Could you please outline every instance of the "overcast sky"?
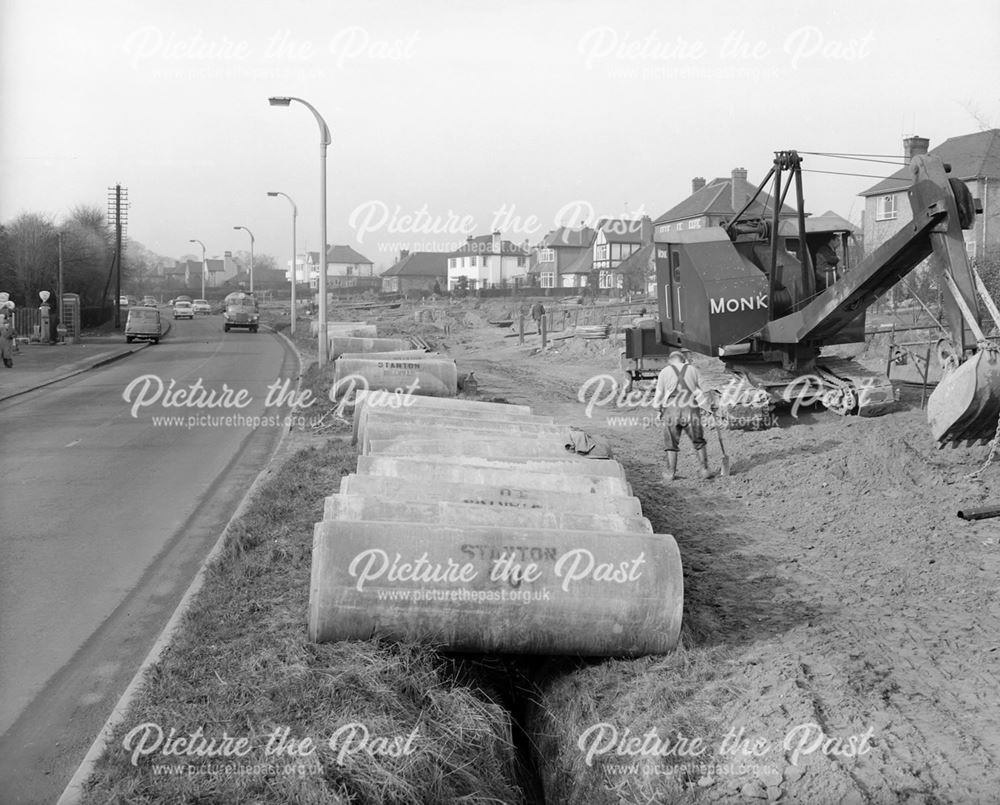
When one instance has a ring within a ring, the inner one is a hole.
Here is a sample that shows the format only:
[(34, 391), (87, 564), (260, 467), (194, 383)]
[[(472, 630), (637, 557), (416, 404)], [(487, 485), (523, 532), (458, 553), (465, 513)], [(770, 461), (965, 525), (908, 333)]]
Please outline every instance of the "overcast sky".
[[(256, 236), (256, 251), (287, 260), (291, 247), (291, 206), (266, 191), (284, 191), (299, 204), (299, 248), (319, 248), (319, 128), (306, 107), (271, 108), (268, 95), (295, 95), (312, 103), (328, 121), (333, 141), (328, 157), (328, 241), (349, 244), (387, 268), (400, 247), (444, 248), (499, 227), (510, 240), (535, 242), (555, 225), (622, 214), (660, 214), (690, 194), (692, 176), (728, 176), (733, 167), (746, 167), (754, 184), (763, 178), (777, 149), (899, 154), (904, 135), (928, 136), (932, 147), (948, 137), (1000, 126), (1000, 4), (993, 2), (726, 2), (379, 2), (71, 0), (0, 0), (0, 222), (26, 211), (48, 213), (58, 221), (78, 204), (106, 205), (107, 188), (118, 181), (129, 189), (129, 236), (168, 258), (197, 253), (188, 239), (204, 240), (210, 256), (249, 247), (246, 225)], [(878, 179), (805, 174), (807, 210), (817, 214), (829, 208), (858, 221), (861, 191)], [(894, 167), (806, 156), (805, 168), (887, 175)]]

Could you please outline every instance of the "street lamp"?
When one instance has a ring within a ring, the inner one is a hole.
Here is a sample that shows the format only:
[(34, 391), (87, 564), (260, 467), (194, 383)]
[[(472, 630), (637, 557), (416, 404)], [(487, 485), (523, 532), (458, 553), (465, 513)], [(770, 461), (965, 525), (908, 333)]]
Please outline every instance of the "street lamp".
[(288, 107), (293, 100), (306, 106), (313, 114), (320, 128), (320, 165), (321, 267), (318, 286), (319, 299), (318, 314), (318, 363), (321, 368), (326, 364), (328, 351), (327, 334), (327, 218), (326, 195), (326, 171), (327, 149), (331, 142), (330, 131), (325, 121), (318, 111), (305, 100), (295, 97), (269, 97), (269, 105)]
[(289, 201), (292, 207), (292, 257), (291, 280), (291, 309), (290, 332), (294, 336), (296, 328), (296, 292), (297, 272), (296, 229), (297, 207), (293, 199), (286, 193), (279, 191), (268, 191), (267, 196), (272, 197), (283, 196)]
[(205, 278), (207, 266), (206, 259), (206, 247), (199, 239), (190, 239), (189, 242), (194, 243), (198, 243), (201, 247), (203, 255), (202, 264), (202, 285), (201, 298), (205, 300)]
[(249, 279), (249, 290), (250, 294), (254, 294), (253, 273), (254, 251), (254, 244), (255, 240), (252, 232), (246, 226), (233, 226), (234, 230), (246, 230), (250, 236), (250, 256)]

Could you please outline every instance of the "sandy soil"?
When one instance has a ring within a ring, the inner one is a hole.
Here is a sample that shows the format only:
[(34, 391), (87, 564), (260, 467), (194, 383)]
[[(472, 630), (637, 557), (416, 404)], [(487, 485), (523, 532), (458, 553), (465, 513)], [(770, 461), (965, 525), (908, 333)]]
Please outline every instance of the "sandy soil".
[[(724, 773), (646, 785), (642, 801), (739, 801), (756, 798), (796, 802), (990, 802), (1000, 789), (1000, 701), (996, 689), (1000, 642), (1000, 519), (968, 523), (955, 515), (962, 506), (1000, 500), (1000, 460), (976, 478), (967, 477), (988, 457), (986, 447), (937, 450), (930, 437), (916, 391), (901, 387), (899, 410), (876, 419), (844, 418), (822, 411), (780, 415), (778, 427), (756, 432), (723, 432), (733, 474), (707, 482), (696, 480), (694, 455), (689, 446), (680, 455), (681, 480), (664, 484), (661, 439), (650, 409), (599, 406), (588, 416), (578, 390), (594, 374), (616, 374), (619, 347), (615, 341), (562, 341), (543, 353), (534, 334), (523, 347), (482, 321), (492, 316), (485, 308), (451, 317), (461, 325), (437, 334), (437, 345), (457, 358), (461, 371), (474, 371), (482, 395), (526, 404), (607, 439), (624, 467), (656, 531), (675, 534), (684, 561), (686, 592), (684, 647), (693, 652), (711, 652), (727, 694), (713, 707), (716, 734), (703, 737), (716, 748), (730, 729), (760, 745), (771, 770), (747, 774)], [(575, 746), (543, 761), (542, 775), (578, 767)], [(624, 790), (607, 770), (599, 783), (611, 802), (632, 802)], [(808, 751), (813, 736), (801, 746), (807, 723), (842, 741)], [(709, 452), (718, 467), (718, 443), (712, 435)], [(858, 757), (842, 756), (854, 736)]]

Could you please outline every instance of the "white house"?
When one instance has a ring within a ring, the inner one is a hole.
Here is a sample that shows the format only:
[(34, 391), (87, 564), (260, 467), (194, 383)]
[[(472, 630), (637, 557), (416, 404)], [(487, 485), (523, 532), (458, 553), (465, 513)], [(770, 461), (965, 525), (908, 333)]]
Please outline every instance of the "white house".
[(448, 256), (448, 290), (454, 290), (461, 286), (463, 277), (467, 289), (472, 290), (505, 287), (527, 283), (529, 264), (529, 254), (526, 249), (501, 238), (500, 232), (495, 232), (491, 235), (469, 236), (465, 244)]

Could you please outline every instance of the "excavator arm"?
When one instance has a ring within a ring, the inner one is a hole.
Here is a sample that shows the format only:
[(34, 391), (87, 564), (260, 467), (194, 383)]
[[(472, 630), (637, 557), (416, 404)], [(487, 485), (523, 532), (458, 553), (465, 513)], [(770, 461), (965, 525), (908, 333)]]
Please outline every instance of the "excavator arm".
[[(911, 221), (844, 277), (796, 311), (769, 322), (760, 333), (761, 340), (776, 345), (792, 345), (821, 342), (833, 336), (928, 257), (943, 289), (950, 287), (944, 276), (950, 277), (978, 326), (981, 319), (973, 275), (967, 259), (962, 229), (971, 226), (975, 214), (967, 221), (972, 204), (965, 184), (949, 181), (941, 161), (931, 156), (916, 156), (911, 164), (914, 179), (909, 195), (913, 216)], [(961, 302), (950, 292), (943, 296), (949, 333), (957, 351), (962, 355), (969, 347)]]

